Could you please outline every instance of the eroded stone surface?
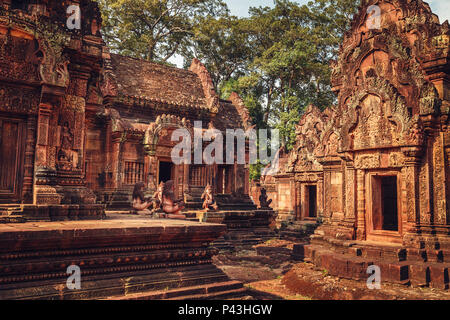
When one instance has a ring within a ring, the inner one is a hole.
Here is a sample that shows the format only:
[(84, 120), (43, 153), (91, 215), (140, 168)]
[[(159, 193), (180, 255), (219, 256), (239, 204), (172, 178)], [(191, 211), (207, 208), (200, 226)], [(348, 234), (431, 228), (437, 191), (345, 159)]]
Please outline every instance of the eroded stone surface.
[[(442, 279), (446, 278), (447, 256), (450, 249), (450, 197), (449, 108), (450, 104), (449, 67), (449, 22), (440, 23), (427, 4), (421, 1), (402, 0), (393, 2), (368, 0), (363, 2), (343, 40), (338, 59), (333, 65), (332, 79), (333, 91), (337, 94), (338, 104), (322, 110), (312, 105), (307, 108), (297, 127), (297, 142), (293, 150), (280, 160), (281, 171), (279, 175), (262, 179), (259, 184), (268, 190), (268, 196), (274, 200), (274, 208), (279, 211), (278, 222), (299, 220), (307, 222), (312, 220), (321, 223), (310, 239), (320, 253), (329, 251), (329, 255), (346, 255), (345, 246), (354, 241), (375, 242), (375, 251), (383, 251), (385, 256), (373, 257), (384, 269), (392, 271), (392, 280), (403, 281), (403, 267), (395, 264), (386, 246), (397, 244), (406, 256), (412, 285), (430, 285), (429, 266), (422, 263), (442, 263)], [(381, 9), (380, 28), (367, 28), (367, 7), (375, 4)], [(333, 258), (337, 266), (336, 273), (348, 277), (348, 271), (344, 265), (349, 260), (344, 256)], [(306, 256), (320, 265), (334, 263), (324, 254), (324, 259), (317, 259), (307, 249)], [(259, 190), (255, 185), (251, 192), (256, 196)], [(361, 271), (355, 271), (354, 277), (359, 278)]]

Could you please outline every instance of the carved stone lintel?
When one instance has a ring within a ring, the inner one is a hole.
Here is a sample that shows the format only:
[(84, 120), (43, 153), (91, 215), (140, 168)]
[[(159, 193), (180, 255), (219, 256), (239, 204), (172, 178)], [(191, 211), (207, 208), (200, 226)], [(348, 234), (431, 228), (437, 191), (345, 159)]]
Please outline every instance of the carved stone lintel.
[(358, 169), (370, 169), (379, 168), (380, 166), (380, 154), (367, 154), (365, 155), (357, 155), (355, 158), (355, 168)]
[(405, 147), (401, 149), (405, 157), (405, 164), (408, 166), (412, 166), (410, 165), (416, 166), (420, 164), (422, 157), (424, 153), (424, 148), (422, 147)]

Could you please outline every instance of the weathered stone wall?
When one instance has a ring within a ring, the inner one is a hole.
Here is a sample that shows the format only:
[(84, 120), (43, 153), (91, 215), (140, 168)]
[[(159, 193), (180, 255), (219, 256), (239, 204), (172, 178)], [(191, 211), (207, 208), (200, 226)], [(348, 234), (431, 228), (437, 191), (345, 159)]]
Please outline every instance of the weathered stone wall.
[[(363, 1), (359, 13), (355, 15), (351, 29), (346, 34), (339, 53), (339, 60), (333, 64), (332, 84), (338, 98), (338, 105), (321, 111), (311, 106), (305, 112), (297, 128), (297, 144), (289, 156), (289, 162), (283, 169), (296, 183), (294, 192), (287, 192), (285, 178), (277, 176), (278, 191), (289, 198), (277, 199), (276, 207), (284, 206), (279, 202), (294, 203), (297, 218), (302, 219), (308, 200), (304, 193), (308, 185), (316, 184), (320, 190), (317, 205), (320, 218), (324, 224), (317, 232), (331, 238), (385, 241), (421, 246), (416, 236), (419, 230), (430, 235), (433, 229), (438, 231), (437, 241), (447, 245), (446, 235), (449, 227), (448, 212), (448, 118), (449, 108), (448, 55), (449, 26), (447, 22), (441, 25), (426, 3), (419, 1)], [(395, 206), (399, 216), (397, 230), (393, 231), (381, 227), (383, 218), (382, 190), (389, 179), (393, 181), (388, 187), (397, 189)], [(366, 9), (374, 3), (381, 8), (380, 28), (369, 28)], [(305, 175), (316, 172), (323, 173), (319, 177), (305, 179)], [(425, 236), (425, 245), (432, 247), (436, 241)]]
[[(109, 53), (100, 35), (101, 18), (97, 4), (89, 0), (79, 0), (82, 13), (82, 30), (65, 29), (65, 8), (72, 3), (67, 1), (26, 3), (19, 8), (12, 8), (9, 2), (2, 2), (0, 9), (0, 59), (2, 66), (0, 73), (0, 111), (13, 115), (18, 129), (8, 129), (12, 120), (9, 115), (0, 119), (6, 130), (16, 130), (20, 145), (27, 145), (4, 163), (0, 163), (5, 177), (10, 171), (14, 185), (5, 180), (5, 188), (11, 189), (9, 194), (1, 192), (0, 203), (19, 202), (33, 204), (66, 204), (104, 202), (103, 192), (110, 196), (122, 188), (128, 188), (138, 181), (144, 181), (152, 191), (156, 188), (159, 161), (171, 161), (171, 150), (175, 143), (169, 140), (173, 130), (183, 128), (192, 131), (193, 121), (202, 121), (204, 129), (214, 127), (220, 130), (246, 128), (251, 120), (243, 102), (235, 93), (232, 97), (233, 101), (221, 101), (214, 90), (209, 73), (200, 61), (194, 60), (190, 70), (178, 69)], [(238, 198), (249, 193), (248, 167), (233, 165), (226, 187)], [(190, 190), (191, 169), (182, 165), (175, 168), (173, 179), (177, 181), (179, 197)], [(217, 185), (218, 166), (209, 166), (200, 181)], [(20, 165), (13, 168), (7, 167), (13, 162)], [(101, 197), (96, 200), (93, 190)]]

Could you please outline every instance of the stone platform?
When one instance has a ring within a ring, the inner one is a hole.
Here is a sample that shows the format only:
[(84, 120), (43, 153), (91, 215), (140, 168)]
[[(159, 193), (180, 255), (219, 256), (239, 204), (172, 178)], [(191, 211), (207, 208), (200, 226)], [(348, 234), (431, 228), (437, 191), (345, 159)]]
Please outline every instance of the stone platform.
[(280, 238), (287, 240), (294, 241), (303, 240), (308, 238), (314, 233), (316, 229), (320, 224), (316, 219), (307, 219), (300, 221), (285, 221), (281, 223), (280, 230)]
[(46, 222), (53, 221), (66, 221), (71, 220), (75, 221), (80, 220), (102, 220), (105, 216), (105, 206), (100, 204), (80, 204), (76, 205), (72, 204), (63, 205), (40, 205), (18, 204), (12, 204), (10, 205), (0, 205), (0, 223), (18, 223), (40, 221)]
[(442, 250), (416, 249), (397, 244), (363, 241), (348, 241), (334, 240), (330, 242), (314, 235), (311, 244), (299, 244), (294, 246), (293, 257), (297, 260), (310, 262), (327, 271), (330, 275), (355, 280), (368, 280), (367, 270), (370, 265), (380, 266), (382, 282), (396, 283), (416, 287), (429, 287), (444, 290), (449, 290), (450, 251)]
[(235, 250), (244, 247), (249, 247), (276, 237), (276, 234), (271, 230), (270, 225), (277, 215), (273, 210), (266, 210), (256, 209), (254, 210), (239, 210), (233, 211), (229, 210), (225, 211), (209, 212), (201, 214), (201, 220), (210, 223), (218, 223), (226, 225), (227, 233), (225, 234), (217, 240), (213, 242), (213, 246), (221, 250)]
[[(212, 257), (218, 251), (208, 245), (226, 232), (225, 225), (167, 220), (151, 220), (147, 218), (124, 219), (124, 218), (99, 221), (78, 221), (11, 224), (0, 225), (0, 299), (105, 299), (109, 298), (120, 299), (135, 299), (141, 294), (146, 298), (181, 298), (185, 295), (202, 295), (207, 298), (211, 292), (214, 297), (243, 293), (243, 289), (241, 283), (231, 283), (227, 276), (212, 264)], [(65, 284), (69, 276), (66, 272), (70, 265), (80, 266), (81, 272), (81, 290), (69, 290)]]

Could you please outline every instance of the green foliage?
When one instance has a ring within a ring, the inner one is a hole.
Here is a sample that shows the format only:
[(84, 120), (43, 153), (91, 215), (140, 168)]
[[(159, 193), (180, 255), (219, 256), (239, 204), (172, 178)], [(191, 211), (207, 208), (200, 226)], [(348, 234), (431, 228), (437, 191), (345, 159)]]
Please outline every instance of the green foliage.
[(216, 88), (223, 82), (230, 80), (232, 76), (236, 77), (245, 74), (247, 64), (251, 56), (251, 48), (247, 41), (247, 36), (241, 26), (241, 20), (236, 17), (230, 16), (228, 10), (224, 10), (219, 16), (213, 17), (209, 16), (199, 18), (193, 31), (193, 35), (190, 39), (189, 45), (185, 49), (182, 54), (185, 59), (185, 63), (189, 64), (193, 57), (200, 59), (204, 63), (211, 75), (214, 84)]
[(276, 128), (280, 131), (280, 136), (284, 138), (282, 142), (285, 147), (287, 151), (290, 151), (294, 146), (296, 140), (296, 136), (295, 132), (296, 130), (296, 126), (300, 119), (300, 115), (299, 110), (293, 109), (288, 112), (281, 112), (279, 118), (280, 118), (279, 123), (276, 124)]
[[(352, 15), (356, 12), (358, 2), (353, 0), (312, 0), (306, 6), (287, 0), (274, 0), (274, 7), (250, 8), (248, 19), (231, 16), (227, 7), (222, 0), (98, 0), (102, 10), (104, 35), (107, 43), (113, 50), (122, 54), (164, 63), (175, 54), (183, 56), (187, 68), (192, 58), (199, 58), (210, 71), (213, 82), (222, 99), (227, 99), (233, 91), (239, 93), (249, 110), (254, 124), (258, 128), (274, 127), (280, 130), (283, 146), (290, 151), (296, 140), (295, 127), (306, 107), (311, 103), (323, 109), (335, 103), (335, 97), (331, 90), (329, 62), (337, 58), (337, 52), (344, 33), (349, 27)], [(263, 165), (251, 166), (250, 175), (252, 179), (258, 179)]]
[(166, 62), (169, 58), (182, 51), (194, 33), (196, 25), (202, 17), (212, 17), (219, 14), (228, 8), (221, 0), (97, 0), (102, 11), (103, 27), (103, 33), (106, 41), (113, 51), (130, 56), (158, 62)]

